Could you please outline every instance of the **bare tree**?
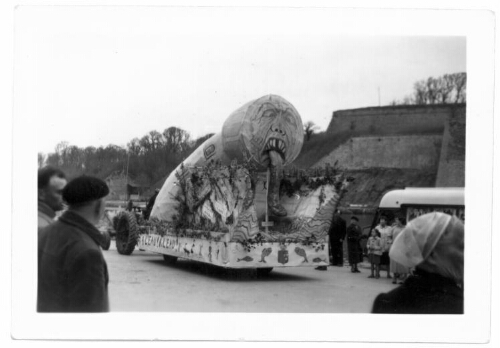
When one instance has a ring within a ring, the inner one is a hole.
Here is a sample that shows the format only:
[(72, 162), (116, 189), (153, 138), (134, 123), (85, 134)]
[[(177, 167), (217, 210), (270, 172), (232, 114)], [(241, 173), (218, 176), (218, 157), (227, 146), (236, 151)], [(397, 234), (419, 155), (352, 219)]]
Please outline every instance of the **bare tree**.
[(168, 152), (175, 153), (181, 152), (187, 149), (189, 143), (190, 137), (189, 133), (182, 129), (175, 127), (170, 127), (165, 129), (163, 133), (163, 137), (165, 138), (165, 145)]
[(141, 148), (140, 141), (138, 138), (134, 138), (128, 143), (127, 144), (127, 148), (130, 154), (138, 156), (140, 153), (141, 155)]
[(449, 102), (451, 94), (454, 88), (453, 77), (453, 75), (447, 74), (446, 74), (437, 79), (437, 86), (438, 102), (442, 103), (444, 104)]
[(139, 141), (139, 143), (143, 152), (146, 153), (147, 153), (153, 150), (153, 145), (149, 136), (150, 135), (144, 135)]
[(416, 82), (414, 85), (414, 96), (415, 104), (426, 104), (427, 102), (427, 94), (428, 96), (427, 90), (427, 86), (424, 80), (423, 80)]
[(309, 121), (304, 124), (304, 129), (305, 137), (306, 141), (309, 141), (311, 137), (314, 133), (319, 127), (312, 122), (313, 121)]
[(447, 74), (437, 78), (430, 77), (424, 80), (421, 80), (414, 83), (413, 96), (407, 96), (401, 101), (393, 100), (391, 105), (406, 104), (404, 105), (413, 104), (420, 105), (424, 104), (449, 103), (466, 103), (466, 72), (461, 73)]
[(457, 73), (459, 74), (454, 74), (455, 96), (455, 103), (461, 103), (466, 102), (466, 84), (467, 80), (466, 73)]
[(46, 158), (46, 155), (40, 152), (38, 154), (38, 168), (42, 168), (44, 166)]
[(164, 144), (163, 138), (161, 133), (155, 130), (149, 132), (150, 141), (152, 146), (153, 151), (154, 150), (162, 148)]
[(430, 104), (435, 104), (438, 98), (438, 92), (437, 79), (433, 78), (434, 77), (429, 77), (426, 82), (426, 89), (427, 97), (426, 95), (427, 103)]
[(412, 96), (405, 96), (402, 101), (401, 104), (404, 105), (409, 105), (414, 104), (414, 100)]
[(393, 106), (400, 105), (410, 105), (415, 104), (414, 100), (412, 96), (405, 96), (402, 100), (398, 100), (394, 99), (389, 105)]

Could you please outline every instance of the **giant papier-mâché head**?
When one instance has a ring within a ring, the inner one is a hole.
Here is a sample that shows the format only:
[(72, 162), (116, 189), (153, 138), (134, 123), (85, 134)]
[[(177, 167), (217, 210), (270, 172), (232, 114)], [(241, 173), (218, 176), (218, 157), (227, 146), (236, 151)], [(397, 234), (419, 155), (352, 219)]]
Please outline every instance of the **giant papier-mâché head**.
[[(245, 149), (247, 157), (252, 159), (255, 163), (261, 167), (267, 168), (271, 161), (271, 152), (274, 152), (274, 158), (281, 158), (281, 164), (285, 165), (290, 163), (297, 157), (301, 150), (303, 143), (303, 126), (301, 118), (294, 106), (279, 95), (267, 95), (244, 105), (233, 113), (223, 126), (223, 136), (224, 134), (224, 129), (232, 129), (228, 133), (228, 139), (237, 137), (239, 145)], [(234, 142), (228, 146), (235, 147)], [(237, 123), (237, 127), (230, 126)], [(229, 133), (233, 133), (232, 138)]]

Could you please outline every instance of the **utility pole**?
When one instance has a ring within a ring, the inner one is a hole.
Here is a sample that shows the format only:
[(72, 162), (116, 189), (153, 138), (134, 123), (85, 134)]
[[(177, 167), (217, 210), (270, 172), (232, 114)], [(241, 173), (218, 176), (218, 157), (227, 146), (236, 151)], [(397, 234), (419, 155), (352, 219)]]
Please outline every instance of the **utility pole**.
[(380, 87), (378, 87), (378, 106), (380, 107), (381, 106), (380, 99)]
[(127, 160), (126, 177), (126, 193), (127, 201), (128, 201), (130, 197), (129, 196), (128, 188), (129, 180), (128, 181), (129, 163), (130, 153), (131, 152), (127, 151)]

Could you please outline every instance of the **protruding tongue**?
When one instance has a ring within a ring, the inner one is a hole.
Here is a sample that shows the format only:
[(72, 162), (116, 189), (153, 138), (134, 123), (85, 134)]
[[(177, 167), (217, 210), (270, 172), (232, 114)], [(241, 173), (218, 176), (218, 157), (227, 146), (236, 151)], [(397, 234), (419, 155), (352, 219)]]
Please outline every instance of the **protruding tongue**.
[(281, 166), (283, 162), (283, 160), (281, 156), (278, 152), (274, 151), (270, 150), (272, 151), (269, 151), (269, 156), (271, 163), (272, 166)]

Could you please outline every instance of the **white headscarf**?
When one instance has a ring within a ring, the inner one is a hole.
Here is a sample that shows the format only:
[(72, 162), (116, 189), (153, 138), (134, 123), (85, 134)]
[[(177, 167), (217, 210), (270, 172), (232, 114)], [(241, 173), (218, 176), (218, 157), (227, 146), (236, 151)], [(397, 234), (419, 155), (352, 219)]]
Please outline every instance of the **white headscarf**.
[(389, 254), (390, 258), (399, 263), (407, 267), (417, 267), (429, 272), (439, 274), (445, 277), (454, 279), (460, 283), (463, 279), (464, 225), (457, 217), (442, 213), (435, 212), (423, 215), (411, 221), (395, 239)]

